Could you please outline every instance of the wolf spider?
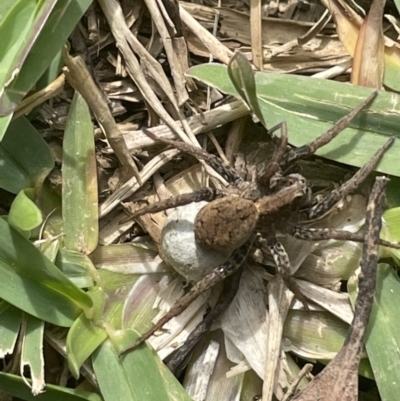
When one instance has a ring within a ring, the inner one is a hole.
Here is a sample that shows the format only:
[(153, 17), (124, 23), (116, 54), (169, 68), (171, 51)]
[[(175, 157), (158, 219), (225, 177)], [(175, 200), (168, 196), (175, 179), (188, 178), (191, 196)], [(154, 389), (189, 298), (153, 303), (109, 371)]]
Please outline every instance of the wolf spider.
[[(377, 95), (375, 91), (364, 101), (340, 120), (328, 131), (313, 141), (296, 149), (288, 149), (286, 123), (281, 124), (281, 136), (271, 161), (265, 166), (259, 166), (252, 182), (245, 182), (234, 169), (224, 164), (218, 157), (203, 150), (184, 143), (159, 138), (145, 129), (146, 134), (155, 141), (170, 145), (205, 162), (223, 176), (229, 182), (229, 187), (222, 190), (208, 187), (149, 205), (132, 214), (129, 219), (195, 202), (208, 201), (209, 203), (200, 210), (195, 221), (195, 238), (205, 248), (216, 250), (228, 248), (232, 250), (230, 258), (198, 282), (179, 300), (175, 303), (171, 310), (148, 331), (141, 336), (127, 351), (136, 347), (150, 337), (172, 318), (180, 314), (203, 292), (242, 269), (258, 232), (262, 231), (265, 238), (267, 230), (267, 245), (277, 267), (278, 272), (285, 276), (289, 275), (290, 263), (287, 253), (276, 237), (275, 232), (287, 234), (299, 239), (318, 241), (328, 239), (363, 241), (363, 235), (339, 230), (306, 228), (299, 223), (305, 220), (314, 220), (327, 213), (335, 204), (361, 184), (373, 169), (381, 157), (393, 142), (393, 138), (389, 139), (361, 169), (351, 178), (322, 199), (315, 199), (308, 208), (304, 208), (304, 200), (309, 190), (306, 179), (298, 174), (285, 174), (288, 164), (299, 158), (310, 155), (336, 137), (367, 104)], [(197, 334), (211, 326), (211, 322), (227, 305), (234, 298), (240, 277), (240, 273), (236, 279), (229, 277), (232, 281), (228, 287), (228, 291), (213, 310), (195, 330), (196, 333), (189, 336), (189, 345), (181, 352), (185, 353), (197, 343)], [(397, 246), (386, 241), (380, 240), (380, 245)]]

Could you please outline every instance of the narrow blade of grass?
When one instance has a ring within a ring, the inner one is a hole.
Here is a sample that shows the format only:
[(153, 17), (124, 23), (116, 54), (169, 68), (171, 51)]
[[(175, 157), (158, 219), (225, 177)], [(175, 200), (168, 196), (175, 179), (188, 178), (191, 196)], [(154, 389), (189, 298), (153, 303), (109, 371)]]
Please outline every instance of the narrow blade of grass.
[(93, 127), (88, 106), (81, 95), (76, 91), (70, 110), (64, 135), (63, 150), (63, 160), (62, 171), (63, 175), (62, 204), (65, 237), (64, 242), (67, 249), (89, 254), (96, 248), (98, 240), (98, 219), (97, 178), (94, 143)]
[(99, 395), (95, 393), (89, 392), (48, 384), (45, 388), (45, 392), (35, 396), (31, 392), (30, 388), (28, 387), (20, 376), (0, 372), (0, 389), (9, 394), (20, 399), (28, 401), (81, 401), (85, 400), (90, 401), (103, 401), (103, 398)]
[(44, 321), (29, 315), (26, 315), (26, 329), (24, 335), (21, 358), (21, 370), (23, 373), (25, 365), (29, 367), (30, 377), (32, 379), (31, 386), (32, 394), (36, 395), (42, 392), (45, 385), (44, 372), (44, 357), (43, 353)]

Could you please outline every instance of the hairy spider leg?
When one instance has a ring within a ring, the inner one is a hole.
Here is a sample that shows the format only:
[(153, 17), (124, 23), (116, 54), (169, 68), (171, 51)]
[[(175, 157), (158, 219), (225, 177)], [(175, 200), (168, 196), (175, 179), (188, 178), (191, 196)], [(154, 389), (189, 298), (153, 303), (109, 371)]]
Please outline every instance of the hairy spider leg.
[(287, 153), (284, 158), (282, 165), (283, 170), (291, 162), (301, 157), (307, 156), (315, 153), (315, 151), (324, 146), (333, 140), (340, 132), (344, 130), (366, 105), (368, 105), (377, 95), (377, 91), (375, 91), (362, 102), (334, 124), (330, 129), (320, 136), (311, 142), (307, 144), (292, 150)]
[[(342, 230), (338, 230), (326, 228), (308, 228), (296, 225), (290, 225), (287, 229), (287, 233), (297, 239), (312, 241), (331, 240), (345, 241), (364, 242), (364, 233), (353, 233), (348, 231)], [(380, 239), (379, 240), (379, 245), (386, 247), (397, 249), (400, 249), (400, 244)]]
[(143, 132), (156, 142), (160, 142), (173, 147), (194, 157), (200, 161), (204, 161), (226, 180), (230, 185), (236, 186), (242, 182), (243, 180), (233, 168), (229, 166), (224, 164), (217, 156), (213, 155), (202, 149), (189, 144), (185, 143), (181, 141), (175, 141), (163, 138), (159, 138), (150, 131), (146, 129), (143, 129)]
[[(179, 195), (147, 206), (133, 213), (128, 212), (129, 216), (121, 220), (120, 225), (134, 218), (140, 217), (145, 214), (155, 213), (172, 208), (186, 205), (195, 202), (207, 201), (210, 202), (225, 195), (221, 190), (205, 187), (191, 193)], [(183, 142), (159, 138), (150, 131), (144, 128), (143, 132), (155, 141), (170, 145), (194, 157), (199, 160), (205, 161), (209, 165), (233, 186), (236, 186), (243, 181), (234, 169), (229, 166), (224, 165), (218, 157), (207, 152), (201, 149)]]
[[(259, 177), (259, 181), (260, 185), (266, 187), (264, 188), (269, 188), (271, 179), (281, 168), (280, 166), (283, 160), (285, 154), (287, 150), (288, 143), (287, 126), (286, 122), (282, 121), (278, 126), (273, 127), (273, 131), (279, 128), (281, 129), (281, 136), (277, 147), (274, 152), (273, 156), (271, 160), (268, 164), (265, 169)], [(272, 129), (267, 132), (271, 133)]]
[[(338, 201), (359, 186), (373, 169), (380, 158), (387, 149), (393, 142), (395, 138), (390, 138), (383, 147), (378, 150), (370, 161), (365, 165), (351, 178), (343, 184), (340, 188), (336, 189), (319, 203), (310, 209), (307, 217), (312, 218), (320, 216), (328, 210)], [(298, 225), (290, 225), (286, 228), (288, 234), (298, 239), (313, 241), (330, 240), (364, 242), (364, 234), (360, 233), (353, 233), (348, 231), (325, 228), (310, 228)], [(395, 243), (385, 240), (379, 239), (379, 245), (396, 249), (400, 249), (400, 244)]]
[(170, 370), (178, 377), (187, 363), (193, 349), (201, 339), (205, 333), (207, 333), (216, 319), (227, 309), (235, 297), (239, 289), (240, 282), (243, 271), (244, 271), (245, 263), (243, 263), (239, 269), (233, 274), (224, 280), (224, 287), (215, 306), (210, 312), (206, 314), (204, 318), (189, 335), (185, 342), (175, 353), (167, 365)]
[(373, 170), (382, 156), (386, 151), (394, 142), (394, 138), (392, 137), (383, 145), (365, 165), (361, 168), (347, 181), (342, 184), (339, 188), (335, 189), (328, 195), (315, 205), (310, 208), (308, 212), (308, 219), (314, 219), (319, 217), (326, 213), (334, 205), (341, 199), (354, 190), (359, 187)]
[(176, 302), (169, 312), (162, 318), (149, 330), (145, 333), (132, 345), (123, 351), (124, 353), (137, 347), (150, 337), (157, 331), (161, 329), (165, 323), (182, 313), (191, 303), (207, 290), (231, 275), (239, 269), (245, 261), (250, 251), (256, 235), (252, 235), (246, 243), (234, 251), (231, 256), (226, 262), (219, 266), (192, 287), (189, 292)]
[(147, 214), (151, 213), (155, 213), (172, 208), (186, 205), (195, 202), (208, 201), (210, 202), (225, 195), (224, 194), (223, 191), (209, 187), (205, 187), (191, 193), (183, 194), (161, 201), (154, 203), (140, 209), (133, 213), (131, 213), (125, 218), (120, 221), (120, 225), (134, 218)]
[(282, 181), (285, 185), (276, 192), (270, 195), (266, 195), (256, 201), (255, 200), (256, 207), (260, 215), (264, 215), (275, 212), (284, 206), (292, 202), (296, 198), (304, 196), (307, 192), (307, 184), (305, 178), (298, 174), (292, 174), (283, 178)]
[(286, 285), (293, 293), (297, 299), (303, 303), (305, 309), (309, 310), (306, 299), (300, 291), (298, 287), (295, 283), (292, 278), (291, 265), (289, 257), (284, 247), (278, 239), (274, 236), (267, 239), (267, 246), (272, 256), (276, 266), (277, 273), (281, 275)]

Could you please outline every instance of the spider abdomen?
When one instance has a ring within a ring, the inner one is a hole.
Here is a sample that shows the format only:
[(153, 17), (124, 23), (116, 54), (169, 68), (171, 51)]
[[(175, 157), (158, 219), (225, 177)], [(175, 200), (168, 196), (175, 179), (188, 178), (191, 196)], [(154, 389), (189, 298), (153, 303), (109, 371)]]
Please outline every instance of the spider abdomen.
[(202, 246), (213, 250), (236, 249), (245, 243), (253, 232), (259, 217), (259, 213), (253, 201), (244, 198), (227, 196), (223, 198), (218, 199), (204, 206), (197, 215), (195, 222), (195, 237), (197, 242)]

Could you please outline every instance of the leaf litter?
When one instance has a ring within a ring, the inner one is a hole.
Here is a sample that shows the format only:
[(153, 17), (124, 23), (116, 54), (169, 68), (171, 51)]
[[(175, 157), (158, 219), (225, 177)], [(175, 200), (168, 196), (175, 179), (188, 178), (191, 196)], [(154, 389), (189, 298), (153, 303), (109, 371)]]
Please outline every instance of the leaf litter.
[[(165, 2), (163, 7), (154, 1), (138, 2), (103, 1), (92, 5), (71, 40), (73, 51), (80, 49), (96, 84), (87, 99), (99, 123), (96, 132), (98, 162), (106, 167), (99, 176), (102, 192), (100, 244), (104, 246), (128, 239), (127, 231), (133, 228), (139, 237), (146, 233), (159, 245), (165, 213), (137, 218), (140, 228), (132, 220), (121, 227), (120, 222), (125, 215), (120, 203), (126, 200), (151, 203), (154, 197), (164, 198), (199, 188), (203, 180), (210, 180), (218, 187), (223, 180), (217, 173), (209, 170), (210, 176), (204, 176), (204, 166), (191, 166), (194, 162), (187, 156), (170, 149), (153, 157), (154, 143), (141, 130), (149, 122), (153, 133), (169, 139), (179, 139), (199, 147), (199, 135), (214, 130), (217, 142), (227, 134), (226, 150), (229, 158), (241, 151), (249, 158), (251, 144), (240, 148), (241, 137), (259, 128), (247, 119), (248, 110), (240, 101), (225, 98), (211, 89), (211, 96), (215, 99), (212, 110), (206, 107), (209, 102), (203, 85), (185, 76), (189, 61), (191, 65), (203, 62), (211, 55), (214, 60), (227, 64), (237, 49), (265, 71), (296, 73), (348, 80), (351, 57), (335, 33), (335, 27), (322, 6), (311, 2), (305, 12), (298, 3), (269, 3), (258, 15), (250, 13), (246, 3), (226, 2), (219, 8), (212, 2), (202, 4)], [(282, 371), (290, 355), (282, 354), (280, 333), (274, 352), (283, 357), (281, 364), (266, 368), (264, 359), (266, 342), (271, 325), (278, 324), (283, 328), (284, 317), (293, 301), (290, 293), (281, 294), (280, 283), (254, 263), (250, 274), (244, 275), (239, 295), (235, 300), (243, 306), (232, 305), (215, 327), (221, 327), (225, 336), (224, 353), (242, 369), (237, 374), (243, 379), (251, 367), (264, 380), (266, 369), (278, 372), (269, 390), (263, 392), (263, 400), (271, 399), (273, 391), (280, 400), (296, 373)], [(355, 346), (351, 335), (337, 358), (327, 368), (324, 380), (319, 376), (311, 381), (311, 388), (296, 398), (302, 400), (315, 399), (335, 381), (354, 393), (357, 386), (357, 359), (361, 354), (363, 322)], [(65, 100), (71, 98), (71, 90), (67, 88), (60, 94), (58, 85), (54, 91), (55, 99), (38, 110), (43, 133), (50, 143), (56, 144), (63, 128), (64, 114), (67, 107)], [(313, 308), (326, 311), (330, 291), (336, 290), (340, 279), (326, 278)], [(323, 242), (315, 246), (308, 246), (290, 261), (299, 266), (313, 255), (320, 265), (327, 256), (319, 257)], [(325, 167), (336, 177), (326, 179), (322, 186), (332, 186), (344, 179), (348, 169), (336, 170), (337, 166)], [(347, 296), (343, 294), (334, 313), (349, 323), (349, 305)], [(332, 377), (332, 371), (344, 373), (343, 367), (350, 359), (342, 355), (350, 350), (356, 352), (347, 375), (341, 380)], [(103, 99), (106, 94), (107, 113), (96, 112), (95, 99)], [(161, 342), (161, 337), (168, 338), (169, 344), (183, 343), (184, 339), (165, 334), (149, 343)], [(279, 294), (266, 299), (265, 279)], [(203, 299), (202, 307), (196, 311), (198, 321), (207, 309), (207, 299)], [(234, 322), (247, 327), (242, 333), (227, 327)], [(213, 36), (210, 31), (218, 14), (217, 36)], [(104, 121), (105, 113), (114, 133), (109, 132)], [(175, 349), (170, 344), (168, 352), (160, 351), (164, 358)], [(213, 373), (211, 368), (207, 384), (212, 388)], [(338, 214), (351, 214), (344, 204)], [(168, 302), (172, 304), (180, 295), (180, 289)], [(120, 172), (115, 172), (115, 157), (119, 160)], [(189, 369), (185, 381), (193, 380)], [(283, 299), (275, 308), (273, 313), (275, 299)], [(241, 314), (230, 316), (229, 309)], [(282, 320), (279, 324), (270, 321), (277, 318)], [(151, 190), (153, 180), (157, 195)], [(310, 275), (304, 273), (303, 279), (309, 280)], [(315, 282), (322, 279), (315, 273)], [(243, 316), (247, 316), (247, 323), (242, 323)], [(118, 184), (111, 184), (111, 176)], [(194, 391), (193, 398), (200, 399)], [(255, 302), (254, 293), (260, 298)], [(247, 308), (252, 301), (254, 308)], [(261, 25), (262, 31), (254, 28)], [(261, 395), (261, 386), (256, 387)]]

